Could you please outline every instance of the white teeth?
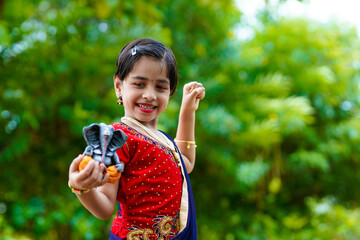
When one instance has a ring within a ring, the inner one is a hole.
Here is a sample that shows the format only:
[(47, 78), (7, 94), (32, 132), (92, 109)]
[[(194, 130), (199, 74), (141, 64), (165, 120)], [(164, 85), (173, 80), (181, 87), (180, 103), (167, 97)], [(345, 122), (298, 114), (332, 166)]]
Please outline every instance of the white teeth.
[(139, 104), (138, 104), (141, 108), (150, 110), (156, 108), (154, 106), (150, 106)]

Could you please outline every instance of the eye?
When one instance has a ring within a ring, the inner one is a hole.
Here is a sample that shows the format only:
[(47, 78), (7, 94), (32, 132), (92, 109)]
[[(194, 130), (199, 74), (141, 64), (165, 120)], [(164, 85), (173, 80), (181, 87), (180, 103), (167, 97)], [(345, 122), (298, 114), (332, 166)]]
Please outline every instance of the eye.
[(164, 86), (160, 85), (159, 85), (156, 87), (160, 90), (167, 90), (168, 88)]
[(133, 84), (137, 87), (143, 87), (146, 86), (142, 83), (135, 83)]

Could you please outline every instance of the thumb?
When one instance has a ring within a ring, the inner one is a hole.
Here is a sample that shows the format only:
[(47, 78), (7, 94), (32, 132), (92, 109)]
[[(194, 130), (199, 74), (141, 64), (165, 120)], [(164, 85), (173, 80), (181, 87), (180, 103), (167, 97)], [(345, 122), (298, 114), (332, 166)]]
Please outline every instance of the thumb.
[(203, 87), (201, 87), (199, 93), (200, 94), (196, 97), (199, 99), (204, 99), (205, 95), (205, 88)]
[(83, 157), (81, 154), (73, 160), (70, 166), (69, 170), (69, 174), (73, 172), (74, 172), (78, 171), (79, 165), (83, 158)]

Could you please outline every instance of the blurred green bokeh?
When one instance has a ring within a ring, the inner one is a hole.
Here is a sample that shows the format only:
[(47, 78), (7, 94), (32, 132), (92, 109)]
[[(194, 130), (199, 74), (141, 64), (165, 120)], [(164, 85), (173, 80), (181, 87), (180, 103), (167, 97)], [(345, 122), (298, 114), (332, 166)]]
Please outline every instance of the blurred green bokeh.
[(236, 28), (242, 24), (240, 20), (241, 13), (232, 0), (181, 0), (177, 1), (157, 0), (123, 0), (73, 1), (7, 0), (0, 3), (0, 239), (107, 239), (112, 221), (97, 219), (87, 212), (67, 187), (68, 167), (73, 158), (83, 151), (85, 144), (82, 134), (82, 127), (94, 122), (112, 123), (120, 119), (124, 111), (116, 103), (112, 78), (118, 53), (125, 44), (137, 38), (155, 38), (171, 48), (177, 58), (179, 69), (179, 86), (160, 122), (159, 127), (174, 136), (181, 99), (182, 86), (189, 81), (201, 81), (206, 88), (206, 96), (197, 112), (196, 139), (198, 147), (196, 168), (190, 176), (195, 197), (200, 240), (236, 239), (253, 240), (360, 239), (360, 223), (360, 174), (356, 173), (360, 165), (360, 96), (360, 40), (354, 28), (334, 23), (324, 25), (304, 19), (282, 18), (273, 11), (264, 10), (257, 16), (262, 25), (253, 28), (255, 33), (253, 38), (241, 41), (236, 38)]

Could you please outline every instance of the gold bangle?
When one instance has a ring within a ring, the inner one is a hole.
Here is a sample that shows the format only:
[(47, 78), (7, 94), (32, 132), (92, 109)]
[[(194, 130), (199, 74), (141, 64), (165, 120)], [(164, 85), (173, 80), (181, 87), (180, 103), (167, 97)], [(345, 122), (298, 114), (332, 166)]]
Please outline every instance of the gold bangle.
[(91, 189), (81, 190), (82, 189), (77, 189), (71, 186), (70, 179), (68, 182), (68, 185), (72, 192), (77, 194), (81, 194), (89, 192)]
[(178, 140), (176, 139), (174, 140), (177, 144), (178, 142), (181, 143), (187, 143), (187, 149), (190, 149), (190, 145), (194, 145), (195, 149), (197, 146), (195, 143), (195, 141)]

